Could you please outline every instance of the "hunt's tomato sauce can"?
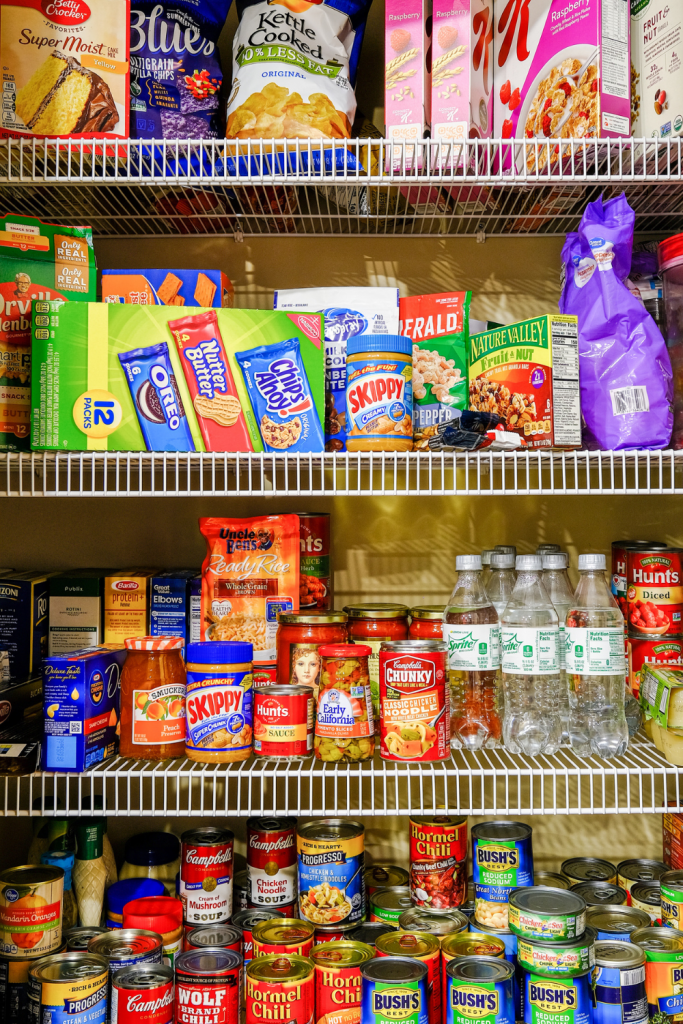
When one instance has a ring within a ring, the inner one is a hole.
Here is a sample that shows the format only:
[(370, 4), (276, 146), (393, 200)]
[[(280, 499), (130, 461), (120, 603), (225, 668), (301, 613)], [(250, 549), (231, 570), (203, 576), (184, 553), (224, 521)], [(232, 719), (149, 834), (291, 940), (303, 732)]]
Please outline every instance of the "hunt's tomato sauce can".
[(663, 550), (633, 549), (627, 550), (627, 596), (628, 630), (631, 635), (683, 634), (683, 580), (682, 575), (683, 549), (667, 548)]
[(314, 738), (314, 714), (315, 702), (312, 688), (305, 685), (279, 685), (257, 686), (254, 691), (254, 755), (265, 760), (288, 760), (305, 758), (312, 754)]
[(232, 915), (232, 895), (234, 834), (230, 830), (211, 827), (205, 827), (185, 831), (181, 838), (180, 894), (184, 910), (185, 924), (213, 924), (229, 921)]
[(175, 1024), (234, 1024), (240, 1020), (243, 985), (243, 957), (233, 950), (212, 949), (208, 950), (193, 950), (182, 953), (175, 961)]
[(412, 900), (418, 906), (445, 909), (461, 906), (466, 897), (467, 879), (467, 818), (434, 817), (436, 818), (410, 818), (410, 887)]
[(381, 757), (388, 760), (427, 762), (444, 760), (450, 756), (450, 698), (447, 674), (447, 646), (443, 641), (427, 640), (407, 640), (382, 643), (379, 654), (379, 676)]
[(358, 941), (331, 941), (315, 947), (310, 956), (315, 965), (315, 1012), (316, 1024), (360, 1024), (362, 987), (361, 965), (374, 958), (375, 952), (372, 947)]
[(248, 899), (251, 906), (278, 907), (293, 904), (297, 896), (296, 818), (250, 818), (247, 822), (247, 853)]
[(251, 961), (246, 970), (246, 1024), (262, 1024), (266, 1022), (305, 1024), (313, 1024), (315, 1003), (314, 963), (310, 958), (294, 954), (271, 954)]
[(656, 636), (636, 635), (632, 633), (629, 637), (627, 643), (627, 651), (629, 678), (629, 684), (634, 696), (638, 698), (640, 688), (648, 665), (654, 665), (668, 668), (677, 667), (683, 667), (683, 637), (678, 637), (667, 635)]

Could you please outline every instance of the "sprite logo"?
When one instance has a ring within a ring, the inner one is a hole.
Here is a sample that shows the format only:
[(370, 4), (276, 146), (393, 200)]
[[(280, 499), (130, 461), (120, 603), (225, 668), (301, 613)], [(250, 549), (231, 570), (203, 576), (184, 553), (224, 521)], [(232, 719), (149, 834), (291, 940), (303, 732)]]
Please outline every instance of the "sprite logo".
[[(460, 651), (470, 651), (474, 648), (476, 641), (471, 632), (463, 636), (456, 638), (453, 634), (449, 634), (448, 645), (449, 643), (449, 653)], [(484, 644), (484, 649), (486, 649), (486, 645)]]
[(572, 637), (572, 633), (571, 629), (567, 629), (565, 635), (565, 644), (567, 653), (572, 652), (575, 659), (580, 659), (584, 657), (584, 648), (582, 644), (578, 644)]
[[(513, 654), (518, 652), (523, 645), (521, 640), (517, 637), (516, 633), (508, 636), (503, 643), (503, 651), (506, 653)], [(531, 651), (531, 647), (524, 647), (530, 651)]]

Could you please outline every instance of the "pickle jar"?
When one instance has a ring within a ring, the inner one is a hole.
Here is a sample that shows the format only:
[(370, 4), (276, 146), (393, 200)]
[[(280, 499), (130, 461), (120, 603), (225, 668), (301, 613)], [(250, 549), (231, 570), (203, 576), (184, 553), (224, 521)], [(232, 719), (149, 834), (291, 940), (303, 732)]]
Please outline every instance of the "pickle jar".
[(186, 674), (181, 652), (185, 642), (181, 637), (154, 636), (128, 639), (124, 641), (128, 653), (121, 674), (120, 756), (141, 759), (160, 760), (185, 756), (186, 719), (185, 714)]
[(374, 752), (374, 722), (368, 663), (368, 659), (372, 652), (368, 645), (358, 644), (327, 644), (318, 648), (322, 661), (314, 741), (316, 758), (330, 762), (355, 762), (370, 759)]

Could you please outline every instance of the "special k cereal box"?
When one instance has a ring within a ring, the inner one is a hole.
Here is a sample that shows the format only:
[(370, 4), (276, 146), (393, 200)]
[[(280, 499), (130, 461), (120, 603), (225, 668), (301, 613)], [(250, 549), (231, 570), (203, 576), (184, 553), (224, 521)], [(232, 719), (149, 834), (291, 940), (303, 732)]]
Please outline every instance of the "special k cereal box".
[[(630, 20), (628, 6), (623, 0), (494, 0), (494, 124), (496, 137), (546, 141), (572, 138), (627, 137), (630, 133)], [(560, 159), (560, 146), (539, 146), (538, 156), (530, 149), (527, 155), (527, 169), (540, 170)]]
[[(385, 135), (389, 142), (418, 144), (422, 139), (430, 123), (431, 94), (428, 67), (430, 41), (429, 26), (431, 19), (431, 0), (385, 0)], [(407, 147), (405, 151), (405, 166), (407, 170), (419, 157), (419, 149)], [(403, 157), (400, 150), (393, 154), (393, 166), (400, 169)]]
[(431, 101), (432, 140), (444, 144), (461, 142), (469, 138), (489, 138), (493, 133), (493, 0), (434, 0), (433, 7)]

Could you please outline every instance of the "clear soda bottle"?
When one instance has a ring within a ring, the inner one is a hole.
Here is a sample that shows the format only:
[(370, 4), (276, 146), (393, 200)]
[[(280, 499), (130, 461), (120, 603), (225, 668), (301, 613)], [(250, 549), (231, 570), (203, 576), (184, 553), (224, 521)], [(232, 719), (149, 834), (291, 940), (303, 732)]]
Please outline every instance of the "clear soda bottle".
[(571, 746), (582, 757), (594, 754), (607, 758), (623, 755), (628, 745), (629, 735), (625, 712), (625, 665), (623, 632), (624, 628), (623, 615), (611, 592), (606, 576), (606, 560), (604, 554), (583, 554), (578, 557), (580, 578), (572, 605), (566, 617), (566, 665), (571, 713)]
[(517, 550), (515, 545), (508, 545), (500, 544), (495, 546), (494, 551), (497, 553), (507, 554), (511, 554), (516, 558)]
[(561, 743), (562, 725), (560, 716), (561, 698), (561, 684), (559, 666), (559, 619), (542, 581), (542, 557), (537, 555), (521, 555), (516, 558), (517, 581), (501, 621), (502, 676), (503, 680), (505, 713), (503, 733), (505, 745), (511, 752), (533, 755), (556, 753)]
[(574, 600), (574, 594), (568, 574), (569, 555), (565, 552), (556, 552), (543, 554), (543, 583), (558, 614), (559, 624), (559, 651), (561, 695), (562, 745), (570, 745), (570, 712), (565, 664), (565, 623), (567, 614)]
[(482, 583), (482, 563), (480, 555), (459, 555), (456, 559), (457, 580), (444, 612), (443, 635), (448, 647), (448, 667), (451, 697), (451, 748), (472, 750), (500, 746), (502, 736), (502, 720), (500, 706), (500, 641), (498, 617)]
[(485, 549), (481, 551), (482, 569), (482, 581), (485, 588), (490, 577), (491, 561), (491, 557), (494, 553), (494, 549)]
[(536, 554), (542, 556), (549, 554), (561, 553), (562, 550), (559, 544), (551, 543), (541, 543), (536, 550)]
[(487, 594), (495, 608), (500, 620), (510, 597), (513, 591), (516, 580), (515, 561), (515, 556), (494, 551), (491, 557), (491, 572), (486, 585)]

